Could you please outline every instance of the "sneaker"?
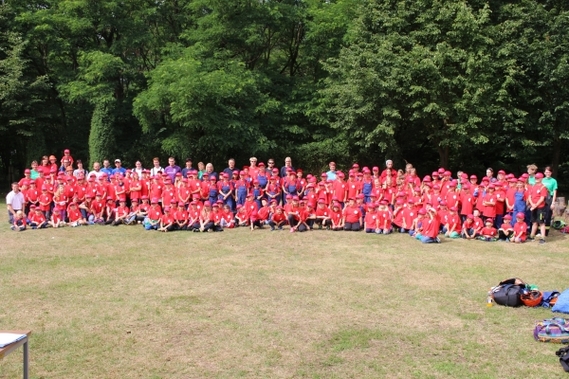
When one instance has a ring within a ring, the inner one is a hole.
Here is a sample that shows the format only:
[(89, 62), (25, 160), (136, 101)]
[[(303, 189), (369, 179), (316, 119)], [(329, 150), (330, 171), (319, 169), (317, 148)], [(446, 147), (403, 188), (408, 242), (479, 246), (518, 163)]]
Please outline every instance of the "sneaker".
[(295, 228), (293, 227), (290, 228), (290, 233), (294, 233), (295, 232)]
[(541, 244), (545, 244), (546, 242), (543, 238), (539, 240), (539, 241), (540, 246)]
[(284, 229), (282, 228), (284, 227), (280, 226), (279, 225), (278, 230), (282, 231)]
[(273, 227), (272, 226), (270, 230), (272, 231), (275, 231), (275, 228)]

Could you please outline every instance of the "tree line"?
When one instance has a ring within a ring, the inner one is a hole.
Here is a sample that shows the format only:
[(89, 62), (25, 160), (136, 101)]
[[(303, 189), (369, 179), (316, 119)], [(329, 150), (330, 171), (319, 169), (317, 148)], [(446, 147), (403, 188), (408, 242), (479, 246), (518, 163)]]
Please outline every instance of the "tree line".
[(43, 154), (57, 154), (68, 148), (85, 162), (119, 157), (128, 165), (139, 159), (149, 164), (154, 156), (190, 157), (223, 165), (229, 156), (245, 163), (250, 155), (278, 160), (291, 155), (298, 166), (320, 171), (330, 159), (346, 166), (356, 161), (370, 166), (390, 157), (400, 167), (409, 160), (423, 173), (440, 166), (482, 173), (487, 165), (520, 173), (527, 163), (552, 166), (557, 177), (569, 171), (567, 155), (569, 103), (569, 4), (559, 0), (484, 1), (404, 0), (5, 0), (0, 7), (0, 166), (6, 180)]

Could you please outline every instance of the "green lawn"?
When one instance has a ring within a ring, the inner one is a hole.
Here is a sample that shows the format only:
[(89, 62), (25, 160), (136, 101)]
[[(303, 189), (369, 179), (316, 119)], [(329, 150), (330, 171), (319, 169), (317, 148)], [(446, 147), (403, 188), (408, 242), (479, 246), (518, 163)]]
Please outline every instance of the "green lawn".
[[(142, 227), (86, 227), (13, 233), (2, 220), (0, 255), (0, 324), (2, 329), (33, 329), (30, 345), (32, 378), (454, 378), (566, 378), (554, 353), (558, 345), (535, 342), (532, 336), (534, 321), (554, 316), (549, 309), (486, 307), (487, 289), (508, 277), (517, 276), (546, 290), (568, 288), (567, 262), (569, 249), (566, 236), (554, 233), (545, 245), (452, 240), (438, 245), (423, 245), (405, 235), (376, 236), (357, 233), (318, 231), (303, 233), (237, 230), (206, 234), (182, 232), (164, 233), (142, 231)], [(0, 378), (17, 378), (21, 373), (21, 354), (15, 353), (0, 361)]]

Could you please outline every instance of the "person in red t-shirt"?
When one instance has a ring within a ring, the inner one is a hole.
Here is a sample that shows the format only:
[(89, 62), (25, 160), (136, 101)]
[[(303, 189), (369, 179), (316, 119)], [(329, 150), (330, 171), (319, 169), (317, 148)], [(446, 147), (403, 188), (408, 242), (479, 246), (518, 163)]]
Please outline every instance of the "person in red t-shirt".
[(32, 229), (39, 229), (46, 228), (47, 226), (47, 221), (43, 213), (40, 208), (33, 205), (31, 206), (30, 207), (30, 213), (28, 216), (30, 223), (29, 223)]
[(83, 218), (77, 203), (73, 201), (69, 204), (69, 205), (67, 209), (67, 215), (70, 227), (76, 227), (82, 225), (87, 225), (87, 221)]
[(497, 230), (493, 226), (494, 219), (488, 218), (485, 221), (485, 225), (486, 226), (481, 229), (479, 239), (484, 241), (491, 242), (496, 241), (497, 237)]
[(460, 238), (461, 224), (460, 218), (458, 214), (458, 210), (456, 206), (450, 207), (446, 218), (446, 222), (443, 228), (443, 232), (446, 237), (453, 238)]
[(284, 224), (285, 225), (287, 220), (287, 216), (283, 213), (283, 208), (279, 206), (277, 206), (274, 213), (273, 213), (269, 222), (270, 228), (271, 226), (271, 231), (278, 229), (278, 230), (282, 230)]
[(199, 210), (197, 201), (191, 201), (190, 204), (188, 211), (188, 230), (190, 230), (194, 232), (199, 232), (200, 226), (200, 220), (199, 222), (200, 214), (200, 210)]
[(375, 233), (382, 234), (390, 234), (392, 230), (392, 225), (393, 217), (391, 212), (388, 206), (388, 201), (384, 199), (380, 201), (379, 207), (377, 211), (378, 219), (378, 227)]
[(513, 240), (514, 233), (514, 229), (511, 223), (511, 219), (512, 219), (511, 215), (507, 214), (503, 217), (503, 222), (498, 231), (498, 239), (502, 241), (509, 241)]
[(126, 199), (121, 199), (118, 206), (115, 211), (115, 218), (113, 222), (112, 223), (113, 226), (117, 226), (122, 223), (123, 224), (127, 224), (128, 217), (130, 212), (130, 210), (126, 204)]
[(475, 228), (474, 227), (474, 218), (473, 214), (468, 214), (462, 226), (462, 231), (461, 235), (463, 239), (471, 240), (476, 238), (478, 234)]
[(320, 198), (317, 202), (317, 207), (315, 213), (316, 218), (314, 222), (321, 230), (324, 226), (328, 231), (331, 225), (330, 216), (330, 209), (326, 206), (326, 202), (324, 198)]
[(514, 229), (512, 238), (512, 242), (518, 243), (522, 243), (526, 241), (527, 233), (527, 225), (524, 221), (526, 215), (522, 212), (518, 212), (516, 215), (516, 222), (514, 226)]
[(159, 198), (151, 198), (151, 205), (143, 222), (143, 227), (144, 225), (145, 230), (156, 230), (160, 227), (160, 223), (162, 218), (162, 210), (159, 204)]
[(531, 222), (532, 224), (530, 238), (532, 240), (534, 239), (539, 225), (541, 237), (539, 243), (541, 244), (545, 243), (546, 228), (545, 224), (545, 220), (547, 212), (546, 205), (546, 199), (549, 193), (546, 187), (543, 185), (542, 180), (544, 176), (541, 172), (535, 173), (535, 184), (530, 188), (528, 202), (531, 213)]
[(369, 203), (368, 209), (365, 216), (364, 221), (364, 229), (366, 233), (374, 233), (378, 232), (379, 228), (379, 220), (377, 212), (377, 204), (373, 203)]
[(426, 213), (422, 221), (422, 231), (416, 235), (417, 240), (418, 238), (423, 243), (440, 243), (438, 236), (437, 238), (440, 228), (440, 218), (438, 214), (436, 209), (431, 205), (427, 204)]
[(355, 198), (351, 197), (353, 198), (349, 198), (348, 203), (343, 211), (343, 222), (345, 231), (359, 231), (363, 225), (362, 214), (360, 209), (356, 206), (355, 202)]
[(174, 226), (174, 218), (172, 214), (171, 215), (171, 210), (170, 206), (165, 206), (164, 209), (164, 213), (161, 218), (160, 221), (160, 225), (158, 229), (158, 231), (164, 232), (168, 232), (173, 230)]

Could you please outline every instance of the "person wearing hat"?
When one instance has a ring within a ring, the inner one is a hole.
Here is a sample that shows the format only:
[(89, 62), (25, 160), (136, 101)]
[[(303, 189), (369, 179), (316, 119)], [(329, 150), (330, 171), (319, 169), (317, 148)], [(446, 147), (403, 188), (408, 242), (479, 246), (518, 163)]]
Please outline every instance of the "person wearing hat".
[(237, 205), (242, 205), (244, 204), (249, 191), (249, 183), (247, 180), (245, 171), (241, 170), (239, 173), (239, 177), (234, 183), (235, 201)]
[(462, 228), (460, 218), (458, 214), (458, 209), (455, 205), (448, 208), (447, 215), (444, 220), (444, 224), (442, 230), (446, 238), (459, 238), (460, 236), (459, 232), (460, 232)]
[(362, 228), (363, 224), (363, 217), (360, 209), (355, 203), (355, 197), (350, 197), (347, 204), (343, 210), (343, 222), (345, 231), (358, 231)]
[(163, 215), (161, 216), (159, 226), (157, 230), (163, 232), (168, 232), (173, 230), (174, 226), (174, 219), (170, 206), (165, 206), (163, 210)]
[(83, 225), (87, 225), (87, 220), (83, 218), (80, 210), (77, 203), (75, 201), (71, 201), (67, 208), (66, 213), (67, 213), (68, 221), (68, 225), (72, 227), (75, 227)]
[(364, 218), (364, 229), (366, 233), (379, 233), (379, 218), (377, 212), (377, 205), (374, 203), (369, 203), (368, 209)]
[(529, 239), (532, 240), (536, 237), (536, 233), (539, 225), (540, 233), (540, 244), (545, 244), (546, 229), (545, 220), (547, 211), (546, 206), (546, 199), (548, 195), (548, 189), (541, 183), (544, 176), (541, 172), (535, 173), (535, 184), (530, 188), (529, 192), (528, 203), (531, 214), (531, 231)]
[(421, 228), (422, 228), (421, 233), (416, 236), (422, 243), (440, 243), (438, 236), (440, 228), (441, 221), (436, 209), (432, 205), (426, 204), (426, 215), (423, 216)]
[(487, 188), (486, 192), (483, 196), (481, 200), (483, 205), (482, 214), (485, 219), (491, 218), (493, 221), (496, 216), (496, 204), (495, 185), (494, 183), (490, 183)]
[(178, 193), (177, 189), (173, 186), (172, 182), (169, 176), (167, 176), (166, 178), (165, 176), (165, 181), (164, 186), (162, 191), (161, 202), (163, 207), (169, 206), (171, 208), (172, 204), (176, 205), (178, 201), (177, 195)]
[(235, 207), (234, 188), (233, 183), (230, 179), (231, 175), (226, 172), (221, 173), (221, 180), (217, 182), (218, 192), (218, 199), (222, 200), (224, 205), (228, 205), (232, 213), (235, 211)]
[(50, 226), (53, 228), (57, 228), (65, 226), (65, 221), (62, 219), (61, 214), (61, 206), (59, 205), (55, 205), (51, 214), (51, 217), (49, 223), (48, 221), (48, 226)]
[(231, 208), (228, 204), (220, 204), (221, 208), (222, 206), (221, 215), (220, 226), (225, 229), (225, 228), (229, 228), (231, 229), (235, 227), (235, 217), (233, 212)]
[(330, 208), (330, 230), (337, 231), (345, 230), (344, 229), (344, 219), (341, 205), (339, 201), (334, 201), (333, 199), (332, 205)]
[(332, 185), (332, 197), (338, 199), (336, 200), (340, 203), (340, 207), (343, 207), (347, 200), (347, 188), (348, 186), (344, 179), (345, 176), (343, 172), (339, 171), (341, 172), (337, 172), (337, 176), (335, 180)]
[(145, 230), (156, 230), (160, 227), (160, 223), (163, 215), (162, 210), (159, 204), (159, 198), (151, 198), (151, 204), (148, 210), (147, 215), (144, 220), (143, 223)]
[(126, 174), (126, 170), (123, 166), (122, 168), (122, 162), (120, 159), (116, 158), (114, 161), (115, 167), (112, 171), (113, 176), (114, 175), (118, 173), (124, 176)]
[(512, 218), (511, 215), (507, 214), (503, 217), (503, 222), (498, 230), (498, 240), (503, 241), (509, 241), (513, 240), (514, 234), (514, 229), (511, 223)]
[(126, 199), (120, 199), (119, 201), (119, 205), (115, 210), (115, 216), (114, 221), (110, 225), (117, 226), (120, 224), (128, 224), (128, 217), (130, 213), (130, 209), (129, 208), (126, 204)]
[(392, 232), (393, 218), (393, 214), (389, 208), (389, 204), (387, 200), (383, 199), (379, 203), (377, 210), (378, 223), (376, 231), (377, 234), (389, 234)]
[(425, 217), (427, 213), (427, 212), (426, 208), (421, 208), (417, 211), (417, 215), (414, 219), (409, 230), (409, 235), (412, 237), (420, 240), (421, 236), (423, 232), (423, 226), (425, 221)]
[(461, 237), (468, 240), (471, 240), (476, 238), (478, 234), (475, 228), (474, 222), (474, 218), (473, 214), (468, 214), (465, 219), (462, 225)]
[(485, 225), (480, 231), (480, 235), (477, 239), (488, 242), (493, 242), (497, 240), (497, 231), (495, 227), (493, 225), (494, 221), (492, 218), (488, 218), (484, 221)]
[(103, 225), (104, 223), (105, 199), (104, 201), (100, 193), (96, 193), (95, 198), (91, 203), (91, 208), (92, 220), (91, 224), (96, 224)]
[(522, 212), (515, 213), (516, 222), (513, 227), (512, 242), (518, 243), (522, 243), (526, 241), (528, 227), (524, 220), (526, 215)]
[(32, 229), (42, 229), (47, 227), (47, 221), (45, 217), (40, 208), (36, 206), (32, 206), (30, 209), (30, 213), (28, 216), (29, 220), (29, 224)]

